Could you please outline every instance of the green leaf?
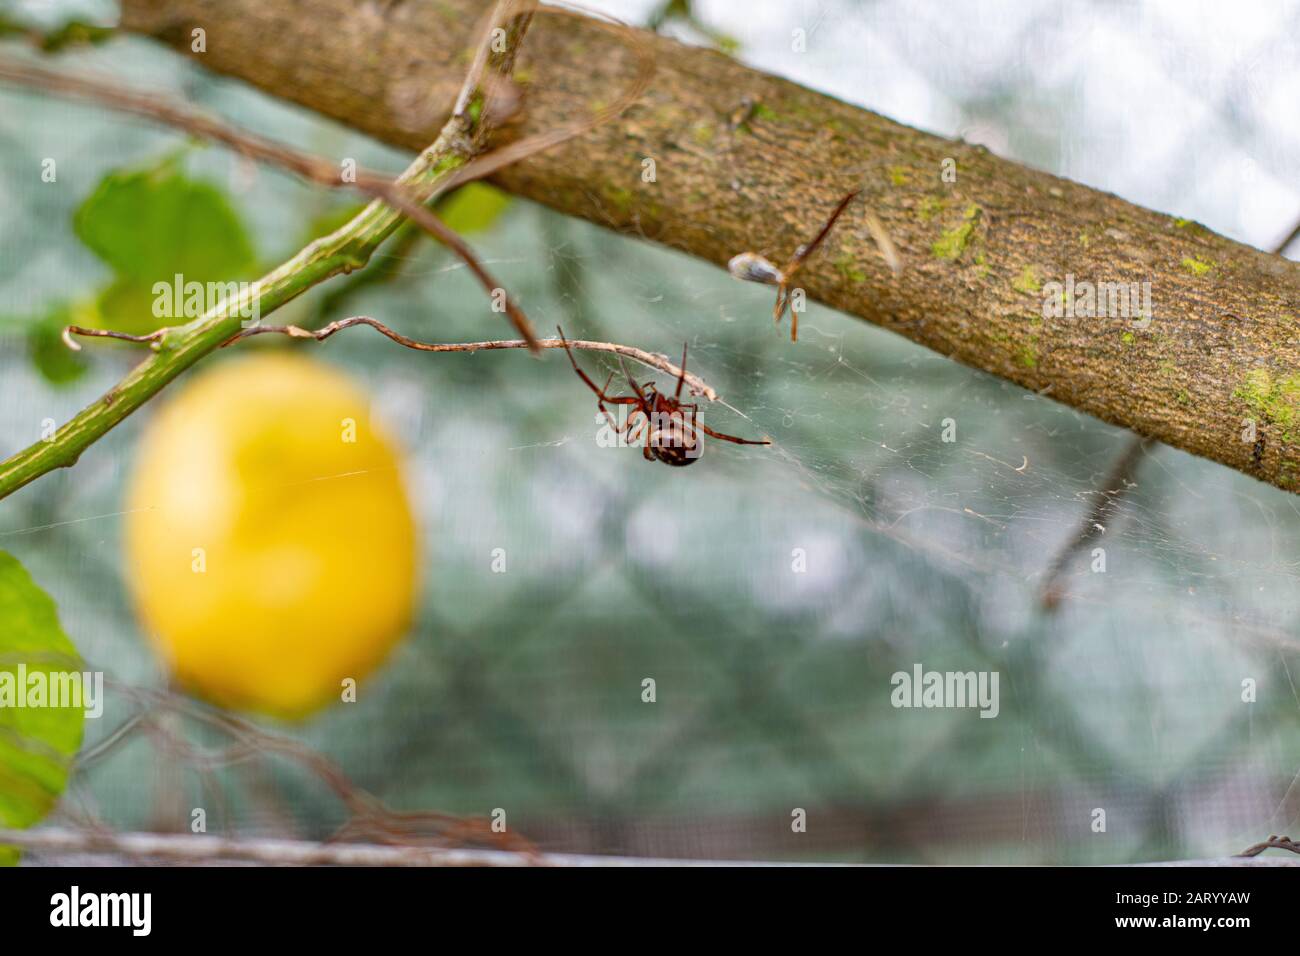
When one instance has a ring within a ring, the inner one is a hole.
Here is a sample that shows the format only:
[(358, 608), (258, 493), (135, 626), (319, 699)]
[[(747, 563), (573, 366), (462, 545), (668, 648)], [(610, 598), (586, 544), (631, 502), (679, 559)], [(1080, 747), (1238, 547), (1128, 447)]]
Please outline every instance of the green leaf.
[(95, 301), (95, 310), (100, 318), (99, 327), (139, 334), (146, 333), (165, 325), (180, 323), (197, 316), (172, 315), (159, 317), (154, 315), (155, 296), (152, 282), (131, 277), (120, 277), (100, 291)]
[(490, 228), (511, 203), (510, 197), (501, 190), (484, 183), (472, 182), (457, 189), (439, 201), (436, 208), (438, 214), (445, 224), (458, 233), (467, 234), (484, 231)]
[(245, 278), (255, 265), (254, 252), (247, 231), (223, 192), (212, 184), (187, 178), (180, 168), (180, 155), (173, 155), (147, 169), (109, 173), (76, 212), (73, 225), (79, 238), (114, 271), (116, 279), (101, 295), (99, 305), (105, 327), (135, 333), (146, 332), (181, 316), (161, 320), (153, 315), (154, 283), (172, 285), (177, 274), (186, 282), (220, 282)]
[(42, 50), (47, 53), (56, 53), (73, 46), (90, 45), (99, 45), (114, 37), (115, 28), (102, 26), (84, 21), (74, 19), (68, 21), (56, 29), (45, 33), (40, 44)]
[(27, 329), (28, 349), (34, 365), (49, 384), (60, 386), (69, 384), (82, 376), (88, 367), (80, 354), (68, 348), (62, 339), (62, 329), (74, 323), (70, 309), (65, 305), (60, 305), (44, 317), (30, 324)]
[[(74, 756), (82, 743), (84, 707), (14, 706), (11, 698), (0, 695), (0, 827), (26, 828), (47, 815), (65, 788)], [(17, 682), (23, 672), (31, 682), (33, 675), (84, 671), (83, 662), (59, 623), (53, 600), (32, 581), (20, 563), (8, 553), (0, 551), (0, 690)], [(13, 847), (0, 847), (0, 864), (16, 862), (18, 853)]]
[(83, 45), (99, 45), (114, 36), (115, 29), (75, 19), (69, 20), (55, 27), (43, 30), (35, 25), (14, 18), (4, 13), (0, 13), (0, 37), (11, 35), (27, 37), (45, 53), (57, 53), (68, 47)]

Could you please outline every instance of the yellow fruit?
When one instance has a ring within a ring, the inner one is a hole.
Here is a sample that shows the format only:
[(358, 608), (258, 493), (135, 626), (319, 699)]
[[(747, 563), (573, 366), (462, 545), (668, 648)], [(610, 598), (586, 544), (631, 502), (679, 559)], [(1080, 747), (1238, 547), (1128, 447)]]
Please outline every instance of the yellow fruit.
[(128, 579), (144, 626), (183, 686), (223, 706), (298, 717), (340, 697), (345, 678), (360, 679), (381, 662), (411, 620), (416, 574), (416, 532), (394, 444), (370, 419), (368, 398), (339, 371), (301, 355), (275, 351), (223, 363), (187, 382), (146, 428), (127, 493), (126, 546)]

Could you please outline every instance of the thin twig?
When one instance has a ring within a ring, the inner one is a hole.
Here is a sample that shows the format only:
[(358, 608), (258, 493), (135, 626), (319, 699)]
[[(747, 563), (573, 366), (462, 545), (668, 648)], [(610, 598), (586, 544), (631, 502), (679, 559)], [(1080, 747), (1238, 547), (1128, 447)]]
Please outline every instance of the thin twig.
[[(189, 864), (243, 862), (282, 866), (406, 866), (413, 867), (566, 865), (565, 858), (507, 850), (367, 844), (321, 843), (279, 839), (237, 839), (211, 835), (147, 833), (124, 833), (44, 827), (37, 830), (0, 830), (0, 846), (15, 846), (29, 851), (119, 856), (132, 859), (183, 862)], [(600, 858), (586, 858), (597, 863)]]
[(1059, 551), (1040, 589), (1040, 602), (1046, 610), (1055, 610), (1064, 596), (1061, 581), (1075, 555), (1103, 533), (1121, 499), (1132, 484), (1135, 472), (1154, 442), (1141, 436), (1135, 436), (1114, 464), (1088, 514), (1078, 527), (1072, 540)]
[(1236, 855), (1240, 857), (1256, 857), (1268, 849), (1273, 848), (1285, 850), (1293, 853), (1300, 854), (1300, 841), (1296, 841), (1286, 836), (1270, 835), (1269, 839), (1256, 844)]
[(568, 8), (549, 4), (537, 8), (537, 13), (580, 18), (585, 26), (592, 26), (613, 34), (615, 39), (629, 49), (637, 62), (637, 72), (627, 87), (609, 104), (572, 123), (534, 134), (472, 159), (466, 164), (453, 172), (447, 182), (448, 189), (489, 176), (498, 170), (571, 139), (622, 115), (647, 90), (656, 70), (655, 54), (648, 39), (622, 21), (607, 14), (573, 3), (566, 4)]
[[(769, 862), (742, 860), (673, 859), (562, 853), (527, 853), (488, 849), (419, 847), (369, 844), (323, 843), (283, 839), (225, 838), (217, 836), (139, 832), (119, 833), (46, 827), (33, 830), (0, 829), (0, 845), (11, 845), (39, 853), (119, 857), (144, 862), (157, 861), (197, 865), (242, 862), (276, 866), (517, 867), (750, 867), (775, 865)], [(800, 867), (825, 864), (786, 863), (776, 865)]]
[[(223, 345), (229, 345), (241, 339), (262, 334), (280, 334), (295, 338), (309, 338), (322, 342), (341, 330), (358, 325), (369, 326), (400, 345), (414, 350), (437, 353), (482, 351), (526, 348), (530, 344), (523, 340), (497, 340), (463, 343), (426, 343), (405, 336), (369, 316), (354, 316), (332, 322), (318, 330), (310, 330), (291, 325), (281, 326), (258, 325), (244, 329)], [(584, 350), (605, 352), (627, 357), (674, 378), (682, 377), (682, 369), (665, 356), (622, 344), (585, 340), (568, 340), (568, 347)], [(686, 371), (683, 378), (692, 395), (703, 397), (711, 401), (719, 401), (718, 393), (696, 374)], [(564, 348), (566, 341), (562, 338), (535, 340), (540, 349)], [(69, 332), (88, 331), (70, 327)], [(130, 337), (142, 341), (148, 337)]]
[[(297, 840), (233, 838), (202, 835), (133, 832), (116, 834), (102, 831), (44, 827), (33, 830), (0, 829), (0, 845), (15, 846), (38, 853), (118, 857), (144, 862), (151, 861), (208, 864), (241, 862), (285, 866), (524, 867), (531, 866), (562, 867), (754, 867), (775, 865), (767, 861), (734, 860), (674, 859), (558, 853), (518, 853), (500, 850), (419, 847), (363, 844), (318, 843)], [(1283, 860), (1261, 860), (1245, 864), (1242, 855), (1225, 859), (1185, 861), (1156, 865), (1204, 866), (1286, 864)], [(822, 866), (826, 865), (782, 862), (781, 866)]]
[[(202, 773), (242, 764), (270, 755), (282, 757), (298, 765), (326, 785), (350, 813), (339, 836), (349, 832), (361, 833), (374, 840), (405, 845), (465, 846), (470, 844), (535, 854), (535, 847), (526, 839), (510, 831), (496, 832), (488, 820), (462, 817), (438, 811), (396, 811), (388, 808), (379, 797), (352, 782), (345, 773), (328, 757), (295, 740), (269, 732), (232, 713), (212, 707), (165, 689), (140, 688), (114, 682), (114, 688), (139, 704), (145, 719), (138, 724), (153, 734), (155, 742)], [(199, 749), (169, 727), (166, 721), (156, 719), (155, 711), (178, 715), (201, 724), (228, 737), (233, 743), (219, 750)]]
[(74, 351), (81, 351), (82, 347), (73, 336), (96, 337), (110, 338), (138, 344), (153, 344), (161, 342), (170, 328), (165, 327), (146, 334), (139, 335), (126, 333), (110, 329), (92, 328), (73, 325), (68, 325), (61, 331), (61, 338), (66, 347)]
[(1273, 249), (1274, 254), (1282, 255), (1295, 240), (1300, 237), (1300, 221), (1297, 221), (1291, 230)]

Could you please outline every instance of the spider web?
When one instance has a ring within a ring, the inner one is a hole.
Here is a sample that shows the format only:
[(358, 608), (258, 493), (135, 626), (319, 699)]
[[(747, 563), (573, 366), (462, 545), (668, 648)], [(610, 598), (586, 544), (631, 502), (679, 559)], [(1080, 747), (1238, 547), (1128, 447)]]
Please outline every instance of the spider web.
[[(470, 813), (506, 806), (520, 830), (547, 848), (680, 856), (975, 862), (1114, 862), (1225, 854), (1300, 823), (1300, 613), (1300, 498), (1165, 446), (1146, 455), (1119, 504), (1063, 574), (1064, 598), (1054, 613), (1043, 608), (1040, 589), (1056, 555), (1073, 539), (1131, 438), (1127, 433), (815, 304), (801, 318), (798, 344), (771, 323), (772, 292), (677, 254), (518, 202), (474, 245), (539, 327), (679, 355), (724, 398), (699, 413), (716, 430), (775, 441), (770, 450), (711, 443), (693, 469), (648, 466), (636, 450), (599, 447), (596, 403), (559, 354), (415, 355), (359, 328), (312, 349), (364, 381), (408, 452), (408, 479), (424, 530), (425, 596), (412, 637), (362, 701), (292, 731), (392, 803)], [(746, 61), (924, 128), (985, 143), (996, 150), (1267, 248), (1300, 216), (1300, 145), (1283, 107), (1295, 101), (1295, 4), (1258, 19), (1206, 9), (1193, 21), (1158, 3), (1120, 8), (874, 4), (695, 3), (698, 18), (736, 36)], [(159, 680), (122, 595), (118, 523), (123, 469), (149, 413), (130, 421), (77, 466), (0, 505), (0, 538), (56, 596), (65, 625), (89, 657), (142, 684)], [(95, 159), (57, 194), (0, 182), (0, 208), (19, 226), (0, 249), (6, 307), (38, 302), (93, 267), (50, 235), (102, 172), (166, 148), (168, 136), (5, 93), (0, 137), (6, 168), (69, 146)], [(210, 803), (212, 787), (232, 796), (220, 824), (235, 830), (328, 834), (338, 812), (305, 781), (270, 770), (266, 780), (229, 768), (215, 785), (136, 746), (85, 773), (76, 795), (117, 826), (147, 825), (139, 780)], [(398, 278), (350, 297), (345, 306), (417, 337), (457, 342), (503, 334), (478, 288), (454, 260), (422, 243), (384, 256)], [(103, 50), (86, 59), (183, 90), (201, 106), (314, 149), (398, 169), (402, 157), (182, 64)], [(336, 201), (208, 150), (190, 157), (191, 168), (229, 183), (267, 256), (292, 247), (303, 219)], [(34, 376), (19, 348), (4, 347), (1, 434), (12, 449), (46, 414), (61, 421), (116, 380), (122, 365), (107, 357), (72, 391), (55, 392)], [(891, 707), (891, 675), (919, 663), (929, 670), (999, 672), (1000, 716)], [(650, 3), (600, 5), (639, 23)], [(580, 353), (597, 383), (618, 365)], [(284, 311), (295, 322), (321, 302), (319, 291)], [(1121, 75), (1089, 68), (1101, 55), (1129, 64)], [(791, 808), (809, 810), (808, 833), (790, 832)], [(808, 53), (791, 51), (793, 29), (805, 29)], [(643, 679), (657, 682), (654, 707), (641, 701)], [(1107, 810), (1108, 831), (1093, 831), (1095, 808)], [(489, 570), (495, 549), (506, 554), (506, 573)], [(45, 133), (29, 141), (38, 109)]]

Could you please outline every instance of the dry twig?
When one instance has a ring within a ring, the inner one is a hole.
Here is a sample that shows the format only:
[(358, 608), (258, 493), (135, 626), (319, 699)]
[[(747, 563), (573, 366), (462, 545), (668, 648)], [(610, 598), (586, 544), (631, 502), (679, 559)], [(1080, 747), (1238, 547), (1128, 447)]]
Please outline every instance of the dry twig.
[[(413, 350), (439, 353), (484, 351), (527, 348), (533, 345), (541, 349), (564, 348), (564, 338), (534, 340), (533, 344), (525, 340), (494, 340), (464, 343), (426, 343), (405, 336), (373, 318), (366, 316), (354, 316), (332, 322), (318, 330), (311, 330), (292, 325), (279, 326), (257, 325), (243, 330), (224, 343), (223, 347), (241, 339), (264, 334), (279, 334), (301, 339), (306, 337), (320, 342), (349, 327), (363, 325), (373, 328), (393, 341)], [(581, 350), (606, 352), (627, 357), (676, 378), (681, 374), (681, 368), (662, 354), (649, 352), (632, 346), (588, 340), (569, 340), (567, 346)], [(69, 325), (63, 332), (63, 339), (70, 348), (77, 350), (81, 348), (73, 336), (106, 337), (141, 344), (153, 344), (160, 339), (162, 331), (139, 335)], [(718, 393), (700, 377), (688, 371), (683, 378), (692, 394), (718, 402)]]
[(1256, 857), (1268, 849), (1273, 848), (1286, 850), (1293, 853), (1300, 854), (1300, 841), (1295, 841), (1286, 836), (1271, 835), (1268, 839), (1256, 844), (1236, 855), (1240, 857)]

